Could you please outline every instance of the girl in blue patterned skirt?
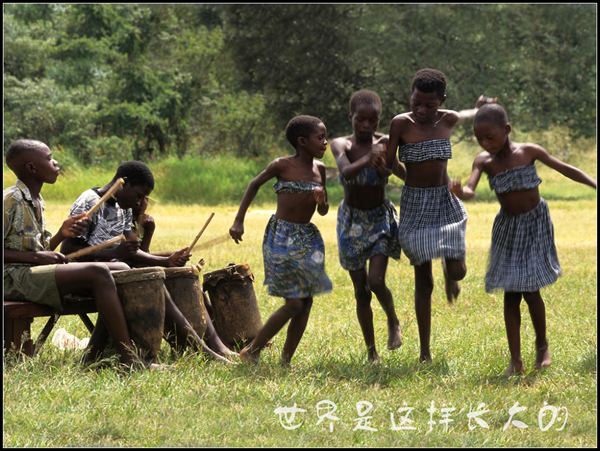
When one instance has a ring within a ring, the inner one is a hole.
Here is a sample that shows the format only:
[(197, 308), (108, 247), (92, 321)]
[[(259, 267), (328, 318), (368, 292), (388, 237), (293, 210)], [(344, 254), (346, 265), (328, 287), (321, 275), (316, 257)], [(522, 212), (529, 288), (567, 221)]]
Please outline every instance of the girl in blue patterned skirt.
[[(399, 348), (402, 344), (400, 324), (395, 311), (393, 296), (385, 282), (385, 278), (389, 256), (398, 261), (402, 252), (397, 239), (398, 215), (393, 203), (386, 197), (386, 186), (393, 171), (386, 167), (384, 150), (388, 137), (377, 133), (382, 107), (378, 94), (369, 90), (360, 90), (351, 97), (349, 118), (353, 128), (353, 135), (335, 138), (330, 145), (340, 171), (339, 180), (344, 187), (344, 198), (338, 209), (337, 226), (338, 252), (341, 266), (348, 271), (353, 284), (356, 301), (356, 311), (367, 349), (369, 362), (380, 362), (374, 338), (373, 313), (371, 307), (372, 292), (375, 294), (387, 317), (388, 336), (387, 348), (391, 350)], [(405, 179), (405, 168), (396, 161), (392, 169), (399, 178)]]
[(520, 304), (523, 297), (528, 305), (536, 336), (536, 357), (533, 370), (551, 366), (551, 358), (546, 333), (545, 305), (540, 293), (540, 288), (555, 283), (561, 271), (554, 241), (553, 227), (547, 203), (540, 196), (538, 186), (541, 182), (534, 164), (536, 159), (571, 179), (595, 188), (597, 183), (582, 171), (555, 158), (539, 145), (528, 143), (515, 143), (508, 138), (511, 128), (504, 109), (496, 104), (482, 106), (474, 118), (474, 132), (481, 147), (485, 150), (475, 158), (472, 173), (465, 187), (458, 180), (451, 183), (452, 191), (463, 200), (472, 198), (482, 173), (488, 174), (491, 189), (495, 192), (501, 208), (494, 220), (489, 267), (485, 279), (485, 288), (487, 292), (499, 289), (504, 290), (504, 317), (511, 358), (509, 366), (504, 375), (522, 374), (526, 371), (521, 357), (520, 336)]
[(296, 150), (295, 156), (275, 159), (249, 185), (244, 195), (234, 222), (229, 232), (237, 244), (242, 240), (244, 219), (248, 208), (261, 186), (273, 178), (278, 178), (273, 189), (277, 195), (277, 209), (268, 222), (263, 241), (263, 252), (265, 280), (270, 295), (283, 297), (286, 303), (272, 315), (249, 345), (240, 352), (240, 358), (245, 362), (258, 363), (261, 351), (270, 339), (290, 321), (281, 358), (285, 366), (289, 364), (306, 328), (314, 296), (332, 290), (332, 284), (325, 271), (325, 252), (323, 240), (317, 227), (310, 221), (316, 209), (321, 216), (327, 214), (329, 207), (325, 183), (325, 165), (316, 159), (322, 158), (327, 148), (326, 127), (320, 119), (304, 115), (293, 118), (286, 127), (286, 138)]

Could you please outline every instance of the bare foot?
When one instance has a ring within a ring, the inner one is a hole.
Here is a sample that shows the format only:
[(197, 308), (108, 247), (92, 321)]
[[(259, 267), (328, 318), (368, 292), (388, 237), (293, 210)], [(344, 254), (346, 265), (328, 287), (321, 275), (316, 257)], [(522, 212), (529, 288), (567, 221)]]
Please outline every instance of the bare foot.
[(537, 349), (536, 356), (536, 360), (532, 370), (537, 370), (551, 366), (551, 358), (549, 348), (547, 345), (542, 348)]
[(259, 363), (260, 354), (258, 353), (251, 353), (248, 347), (247, 347), (243, 349), (242, 349), (239, 354), (240, 359), (245, 363), (255, 365)]
[(509, 377), (517, 374), (521, 375), (525, 374), (525, 369), (523, 364), (522, 361), (515, 362), (511, 361), (507, 370), (501, 375)]
[(398, 348), (402, 346), (402, 342), (401, 331), (400, 324), (393, 326), (388, 325), (388, 341), (387, 346), (388, 350), (393, 350)]
[(375, 349), (371, 349), (368, 353), (368, 358), (369, 362), (373, 364), (377, 364), (381, 362), (380, 356), (379, 355)]
[(425, 354), (427, 355), (421, 355), (419, 358), (419, 362), (421, 363), (428, 364), (432, 363), (432, 358), (430, 354)]

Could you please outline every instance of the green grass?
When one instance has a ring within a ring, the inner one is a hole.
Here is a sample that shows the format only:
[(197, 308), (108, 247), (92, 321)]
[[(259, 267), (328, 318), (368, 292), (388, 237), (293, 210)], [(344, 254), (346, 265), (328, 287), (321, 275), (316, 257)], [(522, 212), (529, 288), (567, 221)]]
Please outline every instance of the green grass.
[[(383, 363), (370, 366), (355, 313), (355, 302), (349, 275), (339, 267), (335, 234), (336, 204), (325, 217), (313, 217), (326, 243), (326, 270), (334, 285), (333, 292), (316, 298), (308, 326), (289, 371), (278, 365), (286, 331), (279, 332), (258, 367), (220, 365), (190, 354), (175, 360), (164, 342), (158, 359), (173, 366), (167, 373), (121, 373), (112, 365), (85, 369), (77, 364), (82, 351), (60, 351), (48, 341), (37, 357), (18, 362), (4, 361), (4, 441), (6, 447), (186, 447), (597, 447), (596, 208), (595, 191), (592, 199), (549, 200), (563, 274), (557, 283), (543, 290), (553, 365), (548, 369), (513, 378), (499, 377), (509, 363), (500, 294), (486, 295), (483, 284), (491, 226), (498, 207), (496, 202), (467, 202), (469, 217), (467, 236), (467, 272), (457, 304), (449, 306), (445, 300), (440, 263), (434, 262), (435, 285), (432, 314), (432, 365), (418, 364), (419, 345), (413, 305), (414, 273), (405, 256), (389, 263), (387, 282), (394, 295), (405, 344), (394, 352), (387, 351), (385, 316), (375, 299), (373, 303), (376, 339)], [(234, 205), (208, 206), (161, 203), (150, 204), (157, 226), (153, 251), (171, 250), (188, 246), (212, 210), (217, 214), (198, 244), (226, 233), (238, 208)], [(246, 220), (244, 241), (240, 245), (230, 242), (194, 252), (193, 263), (203, 256), (207, 262), (203, 272), (219, 269), (231, 262), (248, 262), (256, 278), (255, 289), (263, 322), (282, 304), (282, 299), (269, 297), (262, 285), (264, 277), (261, 247), (264, 228), (275, 204), (252, 205)], [(522, 342), (524, 362), (530, 369), (534, 359), (534, 334), (525, 304), (522, 308)], [(569, 417), (563, 430), (564, 414), (544, 433), (537, 420), (544, 405), (567, 408)], [(49, 231), (56, 232), (71, 202), (54, 202), (46, 195)], [(293, 424), (303, 424), (295, 430), (284, 430), (274, 409), (295, 405), (307, 412), (297, 414)], [(356, 430), (357, 402), (372, 402), (370, 425), (378, 431)], [(332, 433), (327, 419), (318, 424), (317, 403), (328, 400), (337, 405)], [(391, 413), (399, 426), (402, 407), (414, 408), (410, 414), (417, 431), (392, 430)], [(485, 402), (483, 418), (490, 427), (470, 430), (467, 414)], [(57, 323), (81, 339), (89, 334), (77, 318), (65, 317)], [(504, 428), (510, 417), (508, 410), (517, 402), (528, 409), (513, 416), (528, 425), (528, 429)], [(448, 430), (440, 424), (442, 408), (454, 408)], [(32, 328), (34, 337), (41, 331), (46, 319), (35, 319)], [(431, 402), (434, 406), (432, 431), (428, 433)], [(543, 197), (547, 186), (555, 183), (550, 179), (540, 187)], [(560, 186), (571, 183), (562, 178)]]

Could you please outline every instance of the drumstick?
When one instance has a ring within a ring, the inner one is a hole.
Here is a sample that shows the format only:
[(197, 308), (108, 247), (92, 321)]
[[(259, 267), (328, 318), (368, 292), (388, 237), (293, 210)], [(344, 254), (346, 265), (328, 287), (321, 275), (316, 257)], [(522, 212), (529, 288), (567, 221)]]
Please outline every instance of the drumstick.
[(119, 177), (111, 187), (102, 197), (86, 214), (87, 218), (94, 214), (105, 201), (112, 196), (115, 192), (121, 188), (124, 183), (124, 179)]
[(71, 259), (79, 257), (109, 246), (111, 245), (125, 240), (125, 237), (122, 233), (121, 235), (113, 238), (107, 241), (100, 244), (84, 248), (70, 254), (66, 255), (66, 259)]
[(216, 214), (212, 211), (211, 214), (206, 222), (192, 243), (189, 247), (185, 255), (189, 255), (193, 249), (196, 243), (203, 233), (214, 216)]
[(206, 249), (231, 239), (231, 237), (228, 233), (223, 235), (219, 236), (207, 241), (203, 242), (202, 244), (198, 245), (199, 249)]

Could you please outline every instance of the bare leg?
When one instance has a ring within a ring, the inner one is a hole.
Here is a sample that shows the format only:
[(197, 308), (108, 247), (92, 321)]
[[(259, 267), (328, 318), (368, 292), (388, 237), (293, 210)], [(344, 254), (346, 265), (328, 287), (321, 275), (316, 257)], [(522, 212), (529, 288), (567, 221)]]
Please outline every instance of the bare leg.
[(386, 285), (385, 280), (385, 276), (389, 258), (384, 255), (377, 255), (370, 260), (369, 271), (369, 287), (376, 296), (387, 317), (388, 337), (387, 348), (391, 350), (399, 348), (402, 344), (401, 330), (399, 321), (395, 311), (394, 302), (392, 294)]
[(429, 362), (432, 360), (430, 350), (431, 318), (431, 297), (433, 290), (433, 281), (431, 260), (430, 261), (414, 267), (415, 277), (415, 307), (418, 326), (421, 351), (419, 359), (422, 362)]
[[(224, 363), (231, 364), (228, 360), (217, 354), (209, 348), (202, 340), (195, 331), (192, 326), (183, 315), (172, 299), (168, 291), (165, 286), (164, 290), (165, 296), (165, 334), (171, 335), (176, 338), (177, 347), (179, 350), (181, 345), (185, 346), (190, 345), (194, 347), (198, 350), (212, 357), (216, 360)], [(172, 341), (166, 340), (172, 345)]]
[(523, 297), (528, 305), (530, 314), (536, 335), (536, 359), (533, 368), (535, 370), (548, 367), (551, 365), (551, 358), (546, 333), (546, 323), (545, 306), (539, 290), (534, 292), (523, 293)]
[(525, 373), (521, 353), (520, 332), (521, 318), (520, 311), (521, 293), (511, 292), (505, 292), (504, 299), (504, 316), (511, 359), (509, 366), (503, 375), (508, 376)]
[(442, 257), (442, 265), (445, 282), (445, 290), (447, 299), (450, 304), (457, 298), (460, 292), (460, 286), (457, 282), (465, 278), (466, 272), (466, 266), (464, 260), (447, 260)]
[(303, 311), (304, 303), (302, 299), (285, 299), (286, 304), (274, 312), (261, 329), (251, 343), (242, 350), (239, 355), (242, 360), (247, 363), (258, 363), (262, 349), (266, 346), (267, 342), (279, 332), (292, 317)]
[(102, 353), (106, 348), (109, 342), (110, 336), (106, 327), (106, 325), (99, 313), (92, 333), (90, 339), (83, 356), (81, 362), (85, 364), (91, 363), (99, 359)]
[[(237, 356), (238, 354), (230, 350), (221, 340), (215, 328), (210, 315), (207, 308), (206, 313), (206, 317), (207, 329), (204, 336), (207, 346), (215, 352), (220, 355), (227, 356)], [(203, 292), (205, 307), (210, 304), (207, 294)], [(212, 309), (212, 306), (209, 307)]]
[(370, 362), (376, 363), (380, 362), (380, 358), (376, 348), (374, 335), (373, 316), (371, 305), (372, 294), (368, 282), (367, 273), (366, 268), (354, 271), (349, 271), (350, 276), (353, 283), (356, 301), (356, 312), (368, 353), (368, 358)]
[(297, 314), (292, 317), (288, 326), (287, 334), (282, 353), (281, 359), (284, 364), (288, 366), (290, 365), (292, 357), (295, 352), (304, 333), (305, 332), (311, 309), (313, 301), (313, 298), (305, 298), (301, 300), (303, 301), (302, 309)]
[(61, 296), (68, 294), (78, 294), (90, 289), (94, 296), (99, 316), (104, 319), (106, 327), (120, 356), (121, 363), (129, 365), (137, 363), (138, 359), (133, 353), (133, 345), (128, 330), (122, 305), (117, 292), (116, 286), (107, 266), (101, 263), (74, 263), (66, 265), (58, 265), (56, 271), (56, 282)]

